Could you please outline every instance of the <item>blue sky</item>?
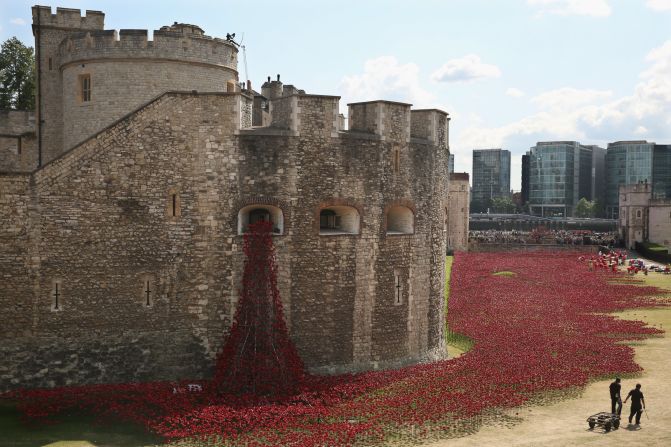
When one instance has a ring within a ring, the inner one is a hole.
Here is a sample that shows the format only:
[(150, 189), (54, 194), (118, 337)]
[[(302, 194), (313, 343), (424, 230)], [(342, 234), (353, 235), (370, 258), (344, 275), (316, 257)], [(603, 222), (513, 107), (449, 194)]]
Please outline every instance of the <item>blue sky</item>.
[[(407, 101), (418, 107), (439, 107), (451, 114), (451, 148), (456, 157), (455, 170), (471, 172), (471, 149), (501, 147), (513, 153), (512, 188), (519, 190), (521, 155), (538, 140), (573, 140), (605, 146), (610, 140), (641, 139), (671, 144), (671, 0), (440, 0), (390, 1), (374, 0), (216, 1), (194, 0), (188, 1), (70, 0), (50, 5), (104, 11), (106, 29), (139, 28), (152, 30), (175, 21), (198, 24), (210, 35), (222, 37), (228, 32), (244, 33), (250, 78), (257, 88), (268, 75), (282, 74), (282, 80), (312, 93), (340, 95), (343, 112), (347, 102), (377, 99)], [(0, 41), (15, 36), (32, 45), (30, 0), (0, 0)]]

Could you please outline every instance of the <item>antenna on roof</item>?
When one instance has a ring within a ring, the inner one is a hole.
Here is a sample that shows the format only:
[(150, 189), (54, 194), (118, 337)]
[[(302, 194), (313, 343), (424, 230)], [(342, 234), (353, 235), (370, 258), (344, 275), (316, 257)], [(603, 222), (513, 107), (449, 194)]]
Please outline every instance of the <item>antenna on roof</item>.
[(243, 58), (245, 73), (245, 81), (249, 81), (248, 69), (246, 55), (246, 48), (244, 44), (243, 45), (244, 39), (244, 32), (243, 32), (239, 43), (234, 40), (235, 36), (235, 33), (227, 33), (226, 40), (231, 43), (237, 47), (242, 49)]
[(241, 38), (240, 44), (240, 48), (242, 49), (245, 74), (246, 81), (249, 81), (248, 68), (246, 54), (246, 46), (243, 44), (244, 40), (244, 33), (243, 31)]

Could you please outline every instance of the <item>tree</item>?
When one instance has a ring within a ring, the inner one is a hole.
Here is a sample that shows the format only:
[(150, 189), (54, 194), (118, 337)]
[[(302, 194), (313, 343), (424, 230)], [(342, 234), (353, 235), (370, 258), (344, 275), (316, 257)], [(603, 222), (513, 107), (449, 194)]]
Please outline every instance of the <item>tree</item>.
[(594, 201), (589, 201), (583, 197), (579, 201), (576, 206), (575, 216), (578, 217), (585, 218), (589, 217), (593, 217), (596, 209), (595, 205), (596, 205)]
[(0, 109), (30, 110), (34, 110), (35, 104), (35, 69), (33, 47), (27, 47), (19, 40), (15, 36), (4, 42), (0, 49)]
[(510, 197), (497, 197), (492, 199), (491, 203), (493, 208), (495, 212), (502, 213), (512, 213), (515, 211), (516, 207), (514, 203)]

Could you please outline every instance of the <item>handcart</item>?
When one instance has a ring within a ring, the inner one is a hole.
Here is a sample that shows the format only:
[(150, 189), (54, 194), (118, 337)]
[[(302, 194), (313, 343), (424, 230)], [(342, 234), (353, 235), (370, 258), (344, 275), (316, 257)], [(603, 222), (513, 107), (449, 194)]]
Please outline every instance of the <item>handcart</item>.
[(588, 417), (587, 420), (590, 429), (594, 429), (597, 425), (603, 427), (605, 432), (609, 432), (611, 429), (615, 430), (619, 428), (620, 422), (620, 416), (614, 413), (601, 412)]

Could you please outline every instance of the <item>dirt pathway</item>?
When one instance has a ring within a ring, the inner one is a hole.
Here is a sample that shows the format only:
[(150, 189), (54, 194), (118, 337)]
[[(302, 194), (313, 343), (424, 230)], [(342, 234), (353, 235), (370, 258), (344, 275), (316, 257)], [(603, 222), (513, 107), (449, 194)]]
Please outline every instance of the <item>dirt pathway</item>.
[(585, 445), (594, 446), (636, 445), (649, 446), (671, 446), (671, 408), (665, 398), (671, 395), (671, 308), (639, 309), (618, 314), (621, 318), (642, 320), (667, 331), (664, 337), (651, 338), (635, 344), (637, 363), (645, 369), (642, 375), (635, 379), (622, 379), (623, 396), (638, 383), (642, 384), (649, 417), (643, 414), (640, 427), (628, 426), (629, 402), (622, 409), (623, 422), (620, 429), (607, 433), (600, 429), (589, 430), (586, 420), (587, 416), (602, 411), (611, 411), (608, 387), (611, 380), (595, 382), (589, 385), (580, 397), (544, 406), (521, 407), (506, 413), (511, 416), (521, 417), (524, 421), (511, 427), (486, 425), (473, 435), (426, 444), (433, 447), (490, 446), (543, 446), (572, 447)]

